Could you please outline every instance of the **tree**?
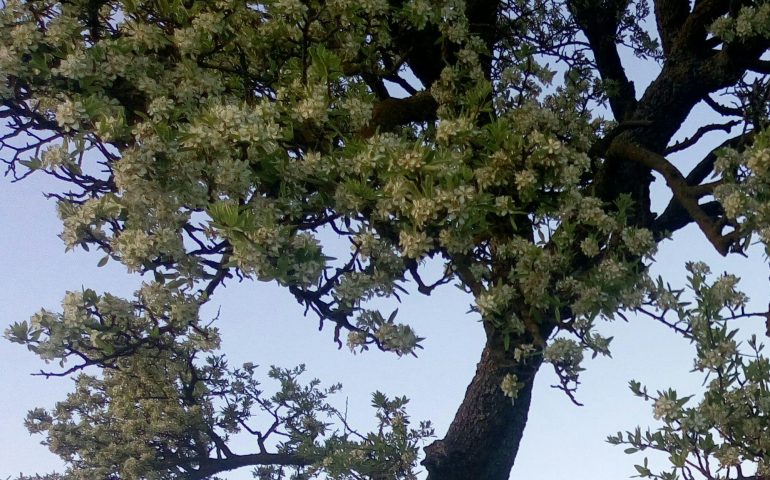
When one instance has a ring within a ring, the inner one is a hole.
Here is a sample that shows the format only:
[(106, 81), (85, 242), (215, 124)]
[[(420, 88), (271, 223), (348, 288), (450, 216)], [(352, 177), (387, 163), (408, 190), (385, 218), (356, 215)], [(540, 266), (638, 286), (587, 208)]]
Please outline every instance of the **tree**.
[[(507, 479), (524, 431), (534, 377), (544, 362), (553, 365), (566, 395), (574, 395), (584, 351), (608, 355), (610, 339), (596, 333), (596, 322), (634, 311), (662, 322), (697, 345), (696, 368), (713, 378), (697, 406), (671, 391), (652, 394), (636, 383), (631, 389), (654, 404), (660, 430), (614, 435), (609, 441), (669, 452), (672, 471), (656, 473), (639, 464), (639, 475), (657, 478), (766, 478), (770, 367), (756, 338), (740, 344), (730, 320), (765, 315), (748, 312), (733, 275), (711, 278), (705, 264), (690, 264), (692, 297), (646, 275), (657, 244), (692, 222), (720, 254), (743, 253), (755, 237), (765, 246), (770, 238), (770, 135), (767, 130), (769, 88), (770, 4), (761, 1), (679, 0), (638, 1), (317, 0), (122, 0), (5, 0), (0, 15), (0, 116), (7, 120), (0, 151), (9, 173), (19, 179), (40, 171), (64, 182), (56, 198), (67, 248), (93, 248), (149, 279), (131, 300), (89, 290), (66, 293), (62, 313), (43, 311), (10, 327), (5, 336), (62, 367), (48, 375), (77, 375), (76, 389), (52, 411), (33, 410), (26, 421), (30, 431), (46, 433), (49, 446), (71, 466), (62, 478), (208, 478), (235, 468), (252, 465), (258, 478), (309, 478), (414, 478), (421, 442), (433, 434), (429, 424), (410, 425), (403, 399), (374, 394), (379, 429), (360, 435), (326, 399), (339, 388), (301, 382), (302, 368), (269, 371), (281, 388), (272, 396), (263, 392), (251, 363), (234, 369), (218, 351), (217, 331), (197, 312), (227, 280), (250, 278), (278, 282), (324, 325), (332, 325), (335, 342), (355, 350), (379, 349), (406, 356), (419, 350), (421, 338), (393, 312), (378, 310), (378, 298), (397, 298), (409, 287), (423, 295), (452, 282), (471, 294), (487, 340), (476, 371), (450, 429), (426, 448), (421, 463), (431, 479)], [(640, 93), (624, 68), (621, 54), (631, 54), (660, 68), (655, 80)], [(649, 196), (654, 173), (662, 177), (673, 199), (662, 213), (653, 212)], [(330, 231), (350, 242), (349, 258), (329, 258), (319, 238)], [(689, 139), (673, 140), (696, 105), (712, 110)], [(253, 434), (259, 446), (251, 455), (235, 455), (227, 443), (238, 432)], [(693, 159), (703, 138), (717, 130), (729, 135), (720, 148)], [(441, 259), (446, 268), (436, 281), (424, 280), (425, 259)], [(675, 152), (687, 155), (692, 167), (671, 161)], [(267, 428), (253, 429), (254, 418), (268, 418)]]

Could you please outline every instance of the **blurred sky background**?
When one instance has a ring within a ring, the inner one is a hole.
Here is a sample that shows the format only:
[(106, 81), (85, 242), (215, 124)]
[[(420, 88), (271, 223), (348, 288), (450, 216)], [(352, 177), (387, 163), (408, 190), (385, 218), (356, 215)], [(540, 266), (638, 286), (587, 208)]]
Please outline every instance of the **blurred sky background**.
[[(203, 313), (212, 319), (220, 308), (218, 326), (222, 333), (222, 346), (233, 365), (249, 361), (261, 366), (264, 374), (271, 364), (288, 368), (304, 362), (308, 367), (307, 379), (318, 377), (325, 385), (340, 381), (344, 388), (332, 402), (342, 410), (347, 402), (350, 423), (365, 429), (372, 425), (371, 393), (376, 390), (411, 398), (409, 410), (413, 420), (432, 419), (439, 437), (444, 434), (472, 376), (483, 345), (483, 332), (476, 315), (466, 314), (472, 299), (449, 284), (431, 296), (409, 295), (399, 307), (399, 318), (410, 323), (425, 340), (418, 359), (373, 351), (355, 355), (345, 348), (338, 350), (332, 339), (332, 327), (319, 332), (316, 317), (305, 316), (289, 292), (271, 283), (230, 281), (225, 288), (220, 288)], [(622, 479), (637, 474), (632, 464), (641, 462), (644, 454), (627, 455), (604, 441), (608, 434), (654, 424), (651, 406), (633, 396), (626, 386), (634, 378), (653, 390), (676, 387), (682, 396), (700, 391), (702, 377), (690, 373), (694, 349), (666, 328), (645, 318), (632, 318), (629, 324), (621, 321), (599, 326), (603, 334), (615, 336), (611, 346), (613, 358), (588, 360), (577, 397), (584, 405), (576, 408), (562, 392), (548, 387), (557, 380), (547, 364), (538, 375), (527, 428), (511, 478), (591, 480)], [(0, 292), (0, 330), (15, 321), (26, 320), (41, 307), (58, 311), (65, 291), (87, 288), (130, 296), (142, 280), (112, 260), (102, 269), (96, 266), (102, 254), (77, 251), (65, 254), (54, 202), (44, 199), (41, 192), (58, 188), (41, 173), (15, 184), (0, 178), (0, 263), (4, 271)], [(50, 407), (70, 390), (71, 379), (33, 377), (29, 374), (46, 367), (22, 346), (0, 339), (0, 480), (20, 474), (45, 473), (62, 467), (57, 458), (38, 443), (44, 438), (29, 435), (22, 424), (26, 411), (37, 406)], [(768, 308), (768, 266), (761, 248), (755, 248), (748, 259), (736, 256), (723, 260), (693, 225), (661, 245), (652, 275), (662, 275), (674, 286), (685, 286), (684, 263), (689, 260), (704, 260), (716, 274), (728, 269), (743, 278), (741, 285), (753, 301), (754, 311)], [(638, 95), (656, 71), (647, 64), (631, 63), (630, 76), (636, 81)], [(678, 155), (678, 167), (686, 172), (706, 150)], [(751, 331), (765, 333), (760, 319), (742, 320)], [(660, 211), (668, 203), (665, 193), (655, 193), (654, 203)], [(232, 480), (250, 479), (248, 468), (227, 475)], [(236, 453), (249, 453), (250, 445), (240, 441)], [(708, 136), (709, 146), (719, 145), (724, 137)], [(654, 185), (658, 192), (666, 192), (659, 178)], [(685, 126), (677, 139), (693, 133)], [(706, 110), (696, 109), (693, 116), (707, 115)], [(348, 248), (344, 243), (333, 248)]]

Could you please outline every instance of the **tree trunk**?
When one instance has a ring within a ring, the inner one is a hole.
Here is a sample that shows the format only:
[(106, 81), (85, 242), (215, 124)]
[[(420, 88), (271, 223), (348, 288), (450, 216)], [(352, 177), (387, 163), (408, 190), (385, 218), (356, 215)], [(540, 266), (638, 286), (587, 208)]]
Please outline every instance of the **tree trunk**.
[[(535, 355), (522, 363), (513, 361), (513, 347), (507, 351), (500, 345), (488, 345), (484, 349), (474, 377), (468, 388), (464, 399), (445, 437), (434, 442), (425, 449), (426, 457), (422, 463), (429, 473), (428, 480), (508, 480), (527, 421), (535, 375), (542, 362), (542, 355)], [(515, 400), (505, 396), (501, 388), (501, 383), (507, 374), (516, 374), (521, 387)]]

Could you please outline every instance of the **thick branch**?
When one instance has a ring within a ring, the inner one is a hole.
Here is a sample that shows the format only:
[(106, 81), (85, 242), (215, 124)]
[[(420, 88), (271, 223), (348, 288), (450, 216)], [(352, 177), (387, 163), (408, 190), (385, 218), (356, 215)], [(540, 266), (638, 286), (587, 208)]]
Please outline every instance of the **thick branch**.
[(588, 40), (594, 55), (596, 65), (603, 80), (610, 86), (612, 91), (608, 95), (611, 108), (616, 120), (622, 121), (631, 115), (636, 105), (636, 97), (634, 85), (628, 78), (621, 62), (617, 47), (617, 32), (619, 19), (626, 7), (627, 2), (620, 0), (612, 0), (605, 2), (598, 2), (590, 0), (570, 0), (567, 5)]
[(610, 150), (611, 155), (638, 163), (661, 174), (677, 200), (700, 228), (707, 238), (721, 255), (727, 255), (734, 239), (730, 236), (722, 236), (720, 226), (701, 207), (698, 203), (698, 196), (678, 169), (663, 156), (629, 143), (615, 143)]
[[(455, 62), (459, 46), (448, 42), (443, 36), (436, 25), (430, 24), (420, 31), (409, 28), (395, 22), (392, 26), (394, 42), (403, 53), (410, 68), (416, 77), (420, 80), (424, 87), (428, 88), (437, 80), (445, 66)], [(466, 15), (470, 28), (471, 34), (478, 37), (486, 44), (489, 54), (481, 58), (487, 74), (489, 74), (494, 43), (498, 40), (496, 27), (497, 17), (500, 2), (489, 0), (469, 0), (465, 2), (466, 8)], [(398, 10), (403, 4), (405, 0), (390, 0), (393, 10)]]
[(389, 98), (376, 103), (373, 110), (371, 123), (362, 132), (363, 136), (368, 137), (379, 131), (391, 131), (408, 124), (435, 120), (438, 104), (429, 92), (424, 91), (406, 98)]
[(720, 151), (726, 148), (731, 148), (742, 149), (751, 144), (755, 136), (754, 132), (748, 132), (725, 141), (706, 155), (690, 172), (686, 178), (687, 184), (693, 186), (699, 184), (714, 172), (714, 165)]
[[(687, 185), (693, 187), (699, 185), (714, 172), (714, 167), (719, 151), (725, 148), (734, 148), (741, 149), (753, 142), (754, 132), (748, 132), (727, 140), (707, 154), (690, 172), (685, 179)], [(674, 196), (661, 215), (654, 221), (653, 231), (660, 236), (667, 232), (674, 232), (684, 227), (694, 220)], [(701, 209), (711, 218), (715, 219), (723, 215), (723, 210), (719, 202), (713, 201), (699, 205)]]
[(196, 470), (186, 474), (187, 480), (201, 480), (209, 478), (214, 475), (239, 468), (251, 466), (271, 465), (284, 466), (310, 466), (313, 462), (309, 459), (296, 454), (280, 453), (256, 453), (258, 454), (240, 455), (236, 455), (220, 459), (216, 458), (210, 458), (200, 462), (200, 467)]
[(676, 53), (681, 53), (688, 52), (700, 55), (704, 54), (706, 46), (704, 42), (708, 33), (708, 27), (719, 17), (724, 14), (728, 13), (730, 1), (726, 0), (697, 0), (692, 11), (687, 17), (686, 21), (682, 23), (675, 44), (671, 46), (672, 50)]
[[(661, 239), (668, 233), (672, 233), (692, 223), (693, 219), (677, 200), (673, 199), (665, 210), (655, 221), (653, 225), (653, 231), (657, 238)], [(712, 201), (698, 205), (710, 218), (715, 219), (724, 214), (724, 210), (718, 201)]]
[(770, 61), (766, 60), (757, 59), (750, 62), (749, 61), (748, 68), (757, 73), (768, 75), (770, 75)]
[(686, 0), (655, 0), (654, 5), (657, 27), (662, 43), (663, 52), (666, 56), (671, 52), (676, 38), (690, 11), (689, 2)]

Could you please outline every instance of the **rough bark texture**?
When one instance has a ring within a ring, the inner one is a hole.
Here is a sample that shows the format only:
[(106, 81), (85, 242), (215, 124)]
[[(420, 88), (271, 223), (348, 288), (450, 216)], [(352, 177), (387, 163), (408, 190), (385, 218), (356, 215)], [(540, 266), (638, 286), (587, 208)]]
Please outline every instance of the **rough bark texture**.
[[(514, 362), (511, 351), (487, 345), (483, 351), (473, 379), (467, 389), (465, 397), (445, 437), (426, 448), (426, 457), (423, 463), (429, 473), (428, 480), (466, 480), (470, 479), (503, 480), (509, 477), (526, 425), (535, 375), (542, 362), (537, 357), (524, 365), (518, 365)], [(516, 374), (523, 386), (514, 401), (502, 393), (501, 386), (504, 377), (510, 373)]]

